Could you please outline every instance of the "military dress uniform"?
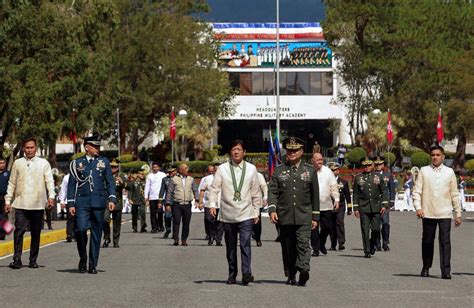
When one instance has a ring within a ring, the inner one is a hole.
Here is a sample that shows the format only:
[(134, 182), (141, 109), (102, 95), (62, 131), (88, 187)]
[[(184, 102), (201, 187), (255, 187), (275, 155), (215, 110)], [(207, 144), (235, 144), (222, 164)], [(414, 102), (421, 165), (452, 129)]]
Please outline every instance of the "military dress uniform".
[[(5, 200), (5, 196), (7, 192), (8, 182), (9, 182), (10, 172), (7, 170), (3, 170), (0, 174), (0, 223), (2, 220), (5, 221), (9, 218), (8, 217), (4, 212)], [(4, 240), (6, 235), (3, 229), (4, 228), (0, 228), (0, 240)]]
[[(91, 239), (89, 249), (89, 273), (97, 273), (96, 269), (100, 250), (100, 242), (104, 221), (104, 212), (108, 202), (116, 203), (115, 185), (109, 161), (104, 157), (99, 156), (95, 157), (90, 157), (86, 155), (70, 162), (70, 177), (68, 182), (67, 199), (69, 208), (75, 208), (75, 235), (78, 252), (80, 257), (79, 270), (84, 273), (87, 261), (87, 255), (86, 248), (88, 239), (87, 230), (91, 228)], [(84, 138), (84, 144), (90, 144), (96, 146), (100, 146), (100, 137), (96, 135)]]
[[(350, 215), (352, 214), (352, 205), (351, 194), (349, 188), (348, 182), (340, 177), (336, 176), (340, 197), (339, 206), (338, 210), (333, 211), (333, 223), (334, 227), (330, 235), (331, 239), (331, 248), (335, 251), (337, 243), (339, 243), (339, 250), (345, 250), (345, 227), (344, 220), (346, 212), (346, 206), (347, 208), (347, 214)], [(329, 167), (333, 172), (341, 167), (338, 163), (334, 163), (329, 165)]]
[[(353, 185), (353, 205), (354, 211), (359, 211), (362, 237), (365, 256), (368, 258), (375, 253), (375, 246), (380, 235), (380, 212), (382, 207), (389, 208), (388, 199), (385, 193), (385, 185), (382, 177), (380, 174), (373, 172), (365, 172), (360, 174), (356, 175)], [(373, 164), (372, 160), (365, 160), (362, 164), (365, 166)], [(372, 237), (370, 237), (370, 230), (372, 230)]]
[[(169, 168), (167, 171), (168, 175), (162, 180), (161, 186), (159, 194), (159, 203), (163, 204), (163, 201), (165, 197), (166, 193), (168, 189), (169, 183), (171, 179), (174, 175), (172, 174), (176, 172), (176, 168)], [(172, 227), (172, 222), (173, 216), (171, 211), (165, 211), (164, 216), (165, 234), (164, 232), (163, 238), (167, 239), (172, 230), (171, 225)]]
[[(319, 221), (319, 189), (318, 178), (316, 172), (311, 165), (307, 165), (300, 161), (295, 165), (285, 164), (278, 166), (275, 170), (268, 187), (268, 205), (269, 214), (276, 212), (278, 216), (278, 223), (280, 227), (280, 238), (285, 276), (289, 277), (288, 278), (287, 284), (296, 284), (295, 275), (300, 270), (300, 283), (303, 272), (309, 276), (311, 253), (310, 241), (312, 221)], [(284, 144), (284, 149), (298, 149), (303, 147), (303, 142), (295, 137), (285, 139)]]
[[(111, 230), (110, 223), (112, 220), (113, 228), (113, 245), (115, 248), (119, 248), (119, 242), (121, 230), (122, 217), (123, 201), (123, 190), (126, 185), (126, 181), (125, 177), (117, 174), (115, 178), (115, 186), (117, 203), (113, 211), (110, 211), (106, 206), (105, 213), (103, 231), (104, 240), (103, 247), (108, 247), (111, 241)], [(111, 167), (119, 167), (119, 160), (113, 159), (111, 163), (110, 162)]]
[(137, 227), (138, 217), (140, 217), (140, 223), (141, 225), (140, 232), (147, 232), (146, 227), (147, 227), (146, 220), (146, 205), (144, 192), (145, 188), (145, 180), (140, 180), (137, 176), (134, 181), (128, 181), (126, 185), (126, 189), (128, 190), (128, 199), (132, 206), (132, 226), (133, 232), (137, 232)]
[[(391, 208), (394, 206), (395, 198), (395, 188), (394, 179), (391, 173), (386, 171), (375, 171), (382, 176), (385, 188), (385, 192), (386, 196), (390, 202), (389, 204)], [(381, 217), (381, 227), (382, 247), (384, 251), (390, 250), (388, 244), (390, 244), (389, 238), (390, 234), (390, 212), (386, 211)], [(384, 164), (384, 160), (380, 158), (377, 158), (374, 163), (378, 165)], [(381, 251), (380, 236), (376, 244), (376, 249)]]

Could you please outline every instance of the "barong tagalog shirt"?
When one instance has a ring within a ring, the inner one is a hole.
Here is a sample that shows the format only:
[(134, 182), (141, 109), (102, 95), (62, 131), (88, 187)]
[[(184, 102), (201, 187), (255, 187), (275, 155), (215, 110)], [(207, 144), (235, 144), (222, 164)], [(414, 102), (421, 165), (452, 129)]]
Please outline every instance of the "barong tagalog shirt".
[(434, 219), (453, 218), (452, 210), (454, 209), (457, 218), (462, 216), (456, 177), (452, 169), (444, 165), (437, 167), (431, 165), (429, 166), (422, 167), (416, 179), (413, 194), (414, 206), (416, 210), (423, 209), (425, 217)]
[(320, 170), (317, 171), (318, 181), (319, 185), (320, 211), (326, 211), (334, 209), (334, 202), (339, 202), (340, 197), (338, 184), (336, 178), (330, 168), (326, 166), (322, 166)]
[(220, 165), (214, 175), (214, 179), (210, 187), (209, 201), (208, 208), (218, 208), (219, 200), (219, 193), (221, 193), (220, 198), (220, 209), (218, 219), (223, 222), (230, 223), (236, 223), (251, 219), (258, 218), (261, 205), (261, 192), (256, 167), (248, 162), (243, 161), (238, 164), (231, 162)]
[(51, 170), (51, 166), (47, 160), (38, 157), (34, 157), (30, 159), (23, 158), (17, 159), (13, 164), (6, 197), (5, 195), (5, 204), (9, 205), (11, 204), (13, 208), (28, 210), (43, 210), (46, 206), (48, 198), (53, 199), (55, 198), (54, 181)]

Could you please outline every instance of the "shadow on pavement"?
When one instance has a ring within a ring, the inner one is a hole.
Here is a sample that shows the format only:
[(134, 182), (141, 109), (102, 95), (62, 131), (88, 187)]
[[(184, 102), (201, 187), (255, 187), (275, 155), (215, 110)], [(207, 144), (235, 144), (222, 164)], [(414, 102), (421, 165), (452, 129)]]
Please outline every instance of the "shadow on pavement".
[(199, 281), (194, 281), (194, 283), (200, 284), (205, 283), (209, 283), (222, 284), (226, 284), (226, 280), (197, 280)]
[[(79, 274), (83, 275), (88, 273), (87, 272), (85, 273), (80, 273), (77, 268), (73, 268), (75, 269), (67, 269), (57, 270), (57, 272), (62, 273), (68, 273)], [(102, 273), (106, 272), (103, 270), (97, 270), (97, 272)]]
[(347, 257), (360, 258), (366, 258), (362, 255), (353, 255), (341, 254), (337, 256), (343, 257)]
[(463, 275), (474, 276), (474, 273), (456, 272), (458, 273), (452, 273), (452, 275)]

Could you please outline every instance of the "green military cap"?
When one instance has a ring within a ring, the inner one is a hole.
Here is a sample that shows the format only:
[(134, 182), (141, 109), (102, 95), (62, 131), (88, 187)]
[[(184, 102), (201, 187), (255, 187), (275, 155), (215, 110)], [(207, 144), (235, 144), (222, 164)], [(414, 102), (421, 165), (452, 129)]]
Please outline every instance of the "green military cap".
[(361, 163), (363, 167), (364, 166), (369, 166), (373, 164), (373, 162), (370, 158), (366, 157), (367, 158), (362, 159)]
[(113, 167), (118, 167), (120, 162), (120, 160), (115, 158), (110, 162), (110, 166)]
[(337, 170), (341, 167), (340, 166), (337, 162), (330, 162), (328, 165), (329, 168), (333, 171)]
[(385, 160), (384, 162), (384, 159), (379, 156), (377, 156), (374, 162), (377, 166), (378, 165), (384, 164)]
[(304, 147), (304, 142), (302, 139), (295, 137), (287, 137), (283, 142), (283, 148), (289, 150), (298, 150)]

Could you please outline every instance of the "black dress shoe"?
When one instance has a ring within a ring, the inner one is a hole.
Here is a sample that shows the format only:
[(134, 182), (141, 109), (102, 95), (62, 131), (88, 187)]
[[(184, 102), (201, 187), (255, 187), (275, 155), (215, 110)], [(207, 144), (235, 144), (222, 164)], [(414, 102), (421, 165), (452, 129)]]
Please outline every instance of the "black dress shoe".
[(314, 257), (318, 257), (319, 256), (319, 252), (317, 251), (313, 251), (312, 256)]
[(328, 250), (333, 251), (337, 251), (337, 248), (334, 246), (333, 246)]
[(178, 240), (177, 242), (176, 240), (173, 244), (174, 246), (178, 246), (179, 244)]
[(90, 274), (97, 274), (98, 273), (96, 269), (97, 268), (93, 268), (93, 267), (89, 269), (88, 272)]
[(345, 248), (344, 244), (340, 244), (338, 249), (341, 250), (345, 250)]
[(287, 281), (286, 282), (287, 285), (291, 285), (293, 286), (297, 284), (296, 277), (294, 276), (292, 277), (288, 277)]
[(220, 241), (216, 241), (216, 246), (223, 246), (223, 245)]
[(132, 230), (133, 233), (137, 233), (137, 230), (135, 229)]
[(420, 274), (421, 277), (429, 277), (429, 269), (423, 268)]
[(15, 260), (9, 264), (9, 267), (12, 269), (20, 269), (22, 266), (22, 262), (19, 260)]
[(167, 239), (168, 238), (170, 233), (169, 232), (165, 232), (163, 236), (163, 239)]
[(388, 245), (384, 245), (383, 248), (384, 251), (390, 251), (390, 249)]
[(208, 245), (210, 246), (213, 245), (214, 241), (213, 237), (212, 239), (211, 237), (208, 241)]
[(364, 257), (367, 258), (371, 258), (371, 253), (365, 253)]
[(376, 250), (375, 249), (373, 246), (370, 250), (370, 254), (373, 255), (374, 255)]
[(208, 235), (206, 235), (205, 238), (205, 240), (209, 240), (212, 238)]
[(320, 252), (324, 255), (328, 254), (327, 253), (327, 249), (324, 247), (320, 247)]
[(35, 262), (31, 263), (30, 262), (28, 267), (31, 268), (35, 269), (39, 268), (39, 265)]
[(157, 233), (158, 231), (153, 229), (152, 228), (151, 233)]
[(72, 242), (72, 236), (67, 236), (66, 239), (67, 242)]
[(242, 278), (242, 285), (247, 286), (250, 282), (254, 282), (254, 276), (250, 274), (248, 275), (244, 275)]
[(118, 243), (114, 243), (113, 246), (115, 248), (119, 248), (120, 247)]
[(258, 247), (262, 247), (262, 242), (260, 241), (256, 241), (256, 246)]
[(103, 248), (107, 248), (109, 246), (110, 242), (111, 241), (107, 239), (105, 240), (104, 241), (104, 242), (102, 246)]
[(309, 280), (309, 272), (307, 271), (301, 271), (300, 274), (298, 284), (298, 286), (305, 286), (307, 281)]
[(188, 244), (186, 240), (182, 240), (182, 244), (180, 245), (184, 246), (188, 246)]
[(448, 273), (443, 273), (442, 275), (442, 279), (452, 279), (451, 275)]
[(375, 250), (377, 251), (381, 251), (382, 250), (381, 247), (376, 247)]
[(78, 270), (80, 273), (84, 273), (87, 272), (87, 268), (86, 261), (80, 261), (78, 266)]
[(226, 282), (226, 284), (230, 285), (232, 284), (236, 284), (236, 278), (234, 277), (229, 277)]
[(140, 233), (147, 233), (147, 229), (145, 228), (144, 228), (140, 230)]

